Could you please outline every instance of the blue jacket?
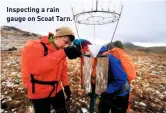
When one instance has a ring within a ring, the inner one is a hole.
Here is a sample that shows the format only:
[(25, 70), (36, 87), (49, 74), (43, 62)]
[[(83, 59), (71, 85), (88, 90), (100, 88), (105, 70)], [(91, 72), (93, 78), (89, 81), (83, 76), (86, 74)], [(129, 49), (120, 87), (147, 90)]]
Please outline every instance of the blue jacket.
[[(105, 91), (107, 93), (113, 93), (121, 88), (127, 81), (127, 75), (125, 71), (123, 70), (120, 60), (113, 56), (114, 55), (109, 54), (107, 55), (109, 59), (109, 68), (112, 73), (113, 78), (115, 79), (109, 84), (108, 85)], [(116, 95), (118, 96), (124, 96), (129, 93), (130, 89), (130, 87), (128, 90), (121, 94)], [(110, 76), (111, 76), (111, 75), (107, 75)]]

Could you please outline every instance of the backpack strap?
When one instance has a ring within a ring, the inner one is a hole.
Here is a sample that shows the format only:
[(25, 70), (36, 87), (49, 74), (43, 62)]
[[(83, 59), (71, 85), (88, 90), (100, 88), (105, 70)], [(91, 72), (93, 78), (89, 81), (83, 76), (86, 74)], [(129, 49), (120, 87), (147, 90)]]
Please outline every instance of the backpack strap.
[(127, 80), (126, 83), (118, 90), (113, 93), (115, 95), (122, 94), (126, 92), (128, 89), (129, 91), (130, 86)]
[(44, 56), (47, 56), (48, 53), (48, 49), (46, 45), (42, 42), (41, 43), (44, 49)]
[[(32, 93), (35, 93), (35, 84), (49, 85), (51, 85), (53, 87), (51, 91), (48, 96), (48, 97), (52, 97), (51, 96), (55, 90), (57, 94), (57, 90), (59, 82), (57, 81), (43, 81), (35, 79), (33, 74), (30, 74), (32, 86)], [(56, 87), (55, 88), (55, 86), (56, 86)]]

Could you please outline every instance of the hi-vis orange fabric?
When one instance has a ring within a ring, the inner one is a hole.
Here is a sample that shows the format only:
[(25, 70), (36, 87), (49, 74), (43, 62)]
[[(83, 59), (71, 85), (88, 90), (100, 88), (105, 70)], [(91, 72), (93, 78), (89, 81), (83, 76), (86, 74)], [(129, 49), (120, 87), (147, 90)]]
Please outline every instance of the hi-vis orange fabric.
[[(136, 70), (134, 64), (132, 60), (122, 49), (118, 48), (114, 48), (111, 50), (109, 50), (109, 53), (113, 54), (112, 55), (120, 60), (123, 68), (127, 74), (129, 83), (131, 83), (132, 80), (136, 78)], [(129, 101), (128, 108), (126, 113), (130, 113), (131, 103), (130, 105), (131, 97), (129, 94)]]
[(136, 70), (134, 64), (132, 60), (122, 49), (118, 48), (114, 48), (111, 50), (109, 50), (109, 53), (113, 54), (112, 55), (120, 60), (123, 68), (127, 74), (128, 76), (128, 81), (130, 82), (134, 79), (136, 78)]
[[(52, 85), (35, 84), (35, 93), (32, 93), (32, 84), (30, 81), (30, 74), (33, 74), (35, 79), (43, 81), (59, 81), (61, 80), (64, 86), (68, 85), (67, 67), (66, 56), (66, 55), (63, 49), (57, 50), (49, 41), (47, 36), (43, 36), (41, 40), (34, 40), (27, 42), (22, 50), (21, 65), (22, 76), (22, 80), (24, 85), (28, 90), (28, 97), (31, 99), (37, 99), (44, 98), (48, 97), (48, 96), (52, 89)], [(44, 56), (44, 49), (42, 45), (41, 44), (42, 41), (47, 47), (48, 49), (48, 55), (46, 56)], [(62, 86), (58, 84), (57, 92), (59, 92), (62, 88)], [(56, 91), (54, 91), (51, 96), (52, 97), (56, 95)]]

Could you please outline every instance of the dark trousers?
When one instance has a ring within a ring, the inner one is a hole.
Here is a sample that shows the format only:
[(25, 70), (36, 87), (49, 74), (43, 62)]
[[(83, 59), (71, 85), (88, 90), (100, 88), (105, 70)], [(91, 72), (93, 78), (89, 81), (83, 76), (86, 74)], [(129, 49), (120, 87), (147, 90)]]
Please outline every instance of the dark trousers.
[(127, 95), (122, 97), (120, 96), (112, 96), (114, 95), (103, 93), (105, 94), (101, 95), (99, 106), (99, 113), (109, 113), (109, 112), (111, 108), (111, 113), (126, 113), (128, 107), (128, 103), (129, 95), (128, 93)]
[(34, 106), (35, 112), (36, 113), (50, 113), (50, 106), (51, 104), (54, 109), (55, 109), (56, 113), (66, 113), (65, 108), (66, 104), (64, 96), (62, 89), (61, 91), (57, 93), (55, 97), (40, 99), (31, 99), (32, 102)]

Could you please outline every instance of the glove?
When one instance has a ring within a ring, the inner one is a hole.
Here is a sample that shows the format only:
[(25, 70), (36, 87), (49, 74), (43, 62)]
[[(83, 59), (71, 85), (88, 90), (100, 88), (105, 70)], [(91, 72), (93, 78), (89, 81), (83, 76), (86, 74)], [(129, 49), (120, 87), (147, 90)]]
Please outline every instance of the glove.
[(69, 47), (64, 48), (64, 50), (66, 54), (69, 59), (74, 59), (81, 56), (81, 51), (79, 51), (76, 47), (72, 46), (67, 46)]
[(104, 92), (102, 94), (101, 92), (101, 97), (104, 98), (106, 98), (108, 95), (108, 93)]
[(69, 101), (71, 97), (71, 91), (69, 85), (68, 85), (64, 87), (64, 92), (65, 90), (66, 96), (67, 96), (66, 101)]

